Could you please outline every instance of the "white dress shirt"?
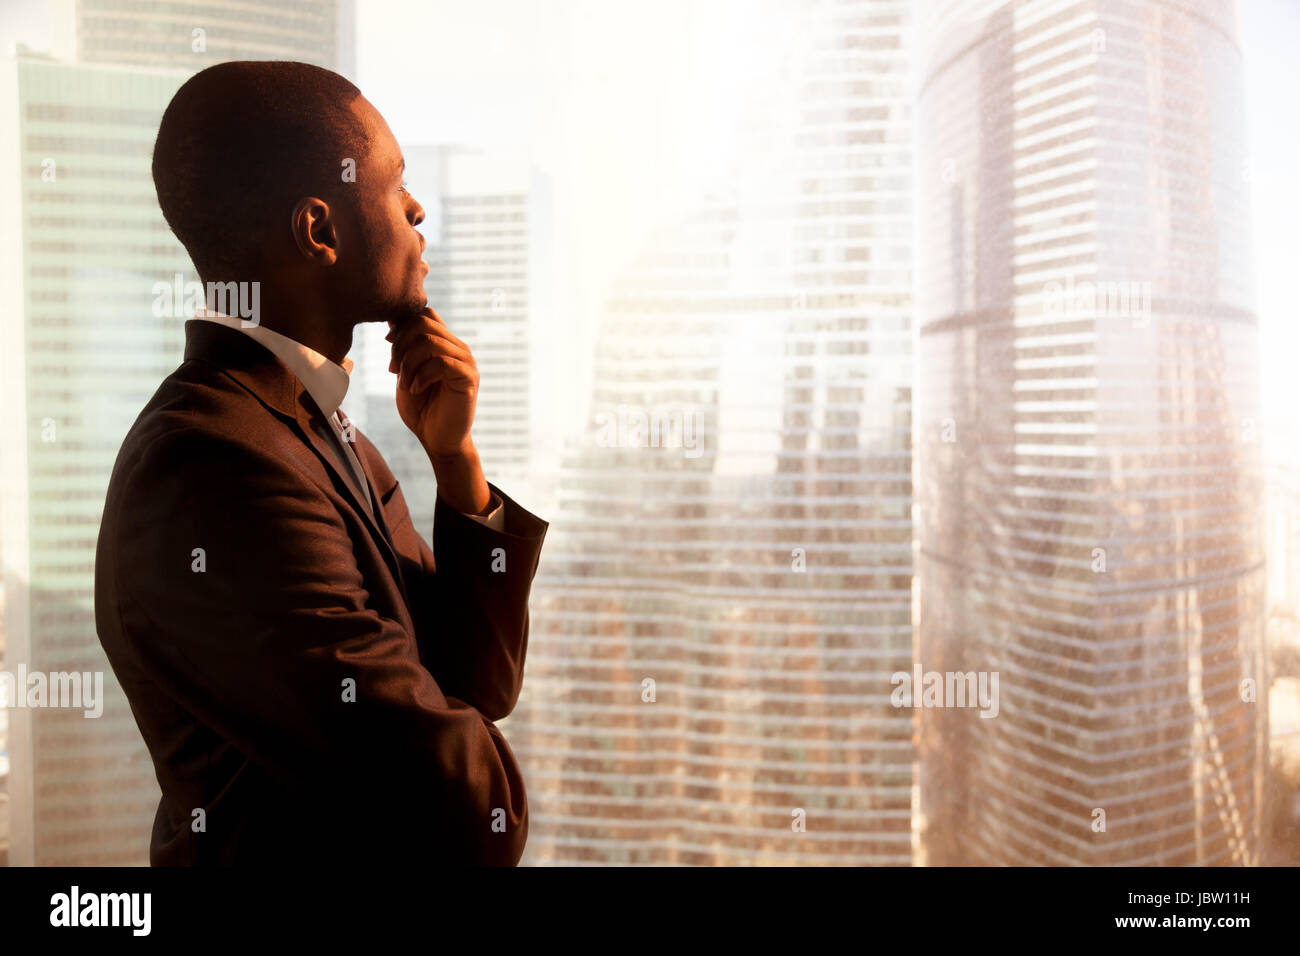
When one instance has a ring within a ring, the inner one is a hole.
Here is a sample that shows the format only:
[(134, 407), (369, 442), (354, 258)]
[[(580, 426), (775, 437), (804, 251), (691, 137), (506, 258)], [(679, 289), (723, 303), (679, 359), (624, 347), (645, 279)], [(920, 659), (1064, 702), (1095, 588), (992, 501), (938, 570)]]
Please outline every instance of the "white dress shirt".
[[(348, 422), (340, 417), (339, 409), (349, 387), (353, 361), (345, 356), (341, 366), (311, 348), (260, 324), (244, 327), (242, 319), (206, 309), (199, 309), (193, 318), (218, 323), (245, 333), (271, 351), (298, 379), (327, 418), (333, 437), (333, 443), (325, 433), (321, 436), (338, 452), (340, 461), (356, 480), (356, 489), (373, 518), (375, 503), (365, 473), (345, 432)], [(503, 501), (493, 492), (488, 515), (466, 515), (495, 530), (504, 531)]]

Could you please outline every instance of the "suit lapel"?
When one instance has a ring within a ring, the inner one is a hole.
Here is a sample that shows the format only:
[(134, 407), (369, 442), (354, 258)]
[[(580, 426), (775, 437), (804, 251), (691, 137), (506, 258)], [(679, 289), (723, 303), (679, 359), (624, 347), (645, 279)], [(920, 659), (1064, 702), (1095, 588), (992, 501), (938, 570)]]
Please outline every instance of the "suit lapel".
[[(382, 504), (374, 493), (375, 514), (366, 508), (355, 488), (355, 476), (344, 473), (333, 450), (317, 432), (313, 422), (329, 429), (329, 423), (304, 386), (283, 363), (257, 341), (237, 330), (210, 321), (191, 319), (184, 324), (187, 338), (184, 356), (186, 360), (197, 359), (219, 367), (279, 417), (317, 457), (330, 476), (337, 491), (345, 497), (364, 521), (410, 608), (410, 603), (396, 550), (380, 511)], [(364, 472), (365, 461), (358, 455)], [(367, 470), (367, 480), (374, 486)]]

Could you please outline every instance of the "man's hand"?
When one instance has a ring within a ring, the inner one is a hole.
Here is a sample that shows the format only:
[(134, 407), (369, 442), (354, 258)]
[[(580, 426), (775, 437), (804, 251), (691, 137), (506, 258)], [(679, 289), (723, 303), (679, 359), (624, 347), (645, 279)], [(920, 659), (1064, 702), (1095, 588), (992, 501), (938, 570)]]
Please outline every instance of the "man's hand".
[(385, 338), (392, 343), (392, 358), (388, 371), (398, 373), (396, 400), (400, 418), (417, 437), (430, 456), (446, 457), (462, 452), (469, 442), (470, 429), (474, 420), (479, 374), (470, 349), (451, 332), (433, 309), (426, 306), (420, 313), (397, 324), (389, 321), (390, 331)]
[(393, 344), (389, 371), (398, 373), (396, 402), (400, 417), (426, 450), (437, 476), (440, 496), (463, 514), (480, 514), (492, 500), (469, 432), (473, 423), (480, 375), (469, 347), (452, 333), (433, 309), (426, 306), (421, 312), (398, 323), (389, 322), (390, 332), (385, 338)]

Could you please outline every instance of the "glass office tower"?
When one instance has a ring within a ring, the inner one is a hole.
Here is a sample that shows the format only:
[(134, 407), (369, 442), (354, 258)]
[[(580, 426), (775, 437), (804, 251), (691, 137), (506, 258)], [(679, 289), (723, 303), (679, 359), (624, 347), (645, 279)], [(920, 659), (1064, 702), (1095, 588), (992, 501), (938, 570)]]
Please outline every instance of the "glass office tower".
[(508, 734), (527, 774), (532, 818), (526, 863), (727, 864), (907, 864), (911, 862), (912, 715), (889, 704), (889, 673), (911, 666), (911, 555), (910, 413), (911, 155), (904, 2), (853, 2), (807, 9), (796, 3), (774, 4), (752, 15), (782, 17), (790, 37), (787, 70), (737, 105), (743, 136), (736, 173), (685, 222), (655, 235), (609, 296), (600, 327), (587, 443), (571, 449), (559, 480), (559, 499), (534, 591), (528, 677)]
[(920, 707), (921, 845), (929, 864), (1244, 864), (1258, 861), (1266, 741), (1263, 560), (1256, 324), (1252, 303), (1241, 63), (1231, 2), (1052, 0), (1032, 3), (928, 3), (917, 26), (927, 45), (919, 63), (917, 476), (920, 672), (1000, 674), (1000, 705), (995, 719), (962, 707)]

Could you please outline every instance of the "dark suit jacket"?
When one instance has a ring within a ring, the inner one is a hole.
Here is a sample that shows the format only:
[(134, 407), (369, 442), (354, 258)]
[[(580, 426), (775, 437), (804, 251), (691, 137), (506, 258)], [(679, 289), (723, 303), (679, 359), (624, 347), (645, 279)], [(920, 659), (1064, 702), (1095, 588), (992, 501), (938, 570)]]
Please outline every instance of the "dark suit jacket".
[(529, 629), (528, 596), (548, 525), (492, 486), (504, 504), (505, 532), (495, 531), (436, 500), (432, 550), (413, 526), (398, 482), (373, 444), (358, 430), (354, 446), (381, 505), (379, 520), (372, 520), (310, 421), (325, 418), (297, 378), (264, 347), (238, 330), (191, 319), (183, 363), (161, 383), (123, 442), (110, 481), (97, 547), (94, 603), (98, 634), (149, 749), (162, 791), (149, 850), (152, 865), (415, 862), (515, 866), (528, 833), (527, 801), (519, 767), (495, 721), (511, 713), (520, 691)]

